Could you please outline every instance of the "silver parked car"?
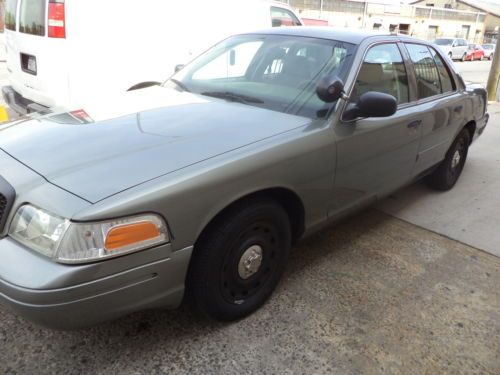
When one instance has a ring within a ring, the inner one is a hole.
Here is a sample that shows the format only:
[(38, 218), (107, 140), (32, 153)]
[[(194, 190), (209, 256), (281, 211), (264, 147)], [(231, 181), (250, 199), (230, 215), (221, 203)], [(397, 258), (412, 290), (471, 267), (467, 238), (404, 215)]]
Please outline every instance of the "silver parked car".
[(490, 60), (492, 60), (495, 53), (496, 45), (494, 44), (483, 44), (482, 47), (484, 51), (484, 58)]
[(432, 188), (451, 190), (462, 172), (470, 143), (484, 131), (488, 119), (485, 89), (465, 85), (459, 74), (438, 49), (426, 42), (407, 37), (355, 31), (305, 27), (294, 29), (278, 29), (230, 37), (187, 65), (160, 88), (168, 103), (163, 107), (97, 123), (75, 114), (50, 114), (37, 119), (19, 121), (0, 127), (0, 301), (30, 320), (49, 327), (66, 329), (86, 326), (146, 308), (178, 307), (183, 298), (208, 317), (225, 321), (242, 318), (264, 305), (282, 276), (292, 244), (320, 228), (387, 195), (410, 182), (425, 177)]
[(460, 60), (465, 61), (467, 56), (468, 44), (467, 40), (460, 38), (437, 38), (433, 43), (439, 46), (443, 51), (446, 54), (453, 60)]

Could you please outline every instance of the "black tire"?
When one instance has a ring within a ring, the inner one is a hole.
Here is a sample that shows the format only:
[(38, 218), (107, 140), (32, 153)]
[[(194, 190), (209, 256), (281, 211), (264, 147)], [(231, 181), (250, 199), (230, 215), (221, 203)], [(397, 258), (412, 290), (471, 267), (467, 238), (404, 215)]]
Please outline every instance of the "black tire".
[(451, 56), (453, 56), (451, 52), (448, 54), (448, 55), (451, 61), (452, 59), (453, 61), (453, 57)]
[[(235, 205), (213, 223), (205, 234), (200, 238), (195, 247), (186, 282), (186, 299), (195, 309), (212, 319), (220, 321), (230, 321), (240, 319), (252, 313), (262, 306), (274, 291), (284, 271), (289, 254), (292, 240), (290, 221), (284, 209), (273, 200), (251, 200)], [(245, 253), (256, 246), (261, 249), (261, 263), (252, 275), (247, 274), (241, 275), (240, 267)]]
[[(437, 190), (443, 191), (447, 191), (453, 188), (461, 174), (466, 161), (468, 150), (470, 143), (470, 135), (468, 130), (464, 128), (456, 138), (448, 151), (445, 158), (434, 172), (429, 175), (426, 179), (429, 186)], [(457, 155), (459, 156), (457, 160)]]
[(465, 62), (466, 60), (466, 53), (464, 53), (461, 59), (462, 62)]

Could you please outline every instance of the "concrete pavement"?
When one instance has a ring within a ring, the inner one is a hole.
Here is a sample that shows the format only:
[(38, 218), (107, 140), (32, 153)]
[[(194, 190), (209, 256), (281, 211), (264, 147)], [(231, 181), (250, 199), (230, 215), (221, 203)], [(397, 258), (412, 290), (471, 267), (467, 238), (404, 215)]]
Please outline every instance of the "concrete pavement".
[(500, 257), (500, 121), (500, 103), (490, 103), (489, 110), (491, 117), (488, 126), (484, 133), (470, 148), (467, 162), (462, 175), (456, 185), (451, 191), (443, 193), (431, 190), (422, 182), (413, 185), (394, 194), (377, 206), (380, 210), (408, 222), (444, 235)]
[(41, 329), (0, 308), (0, 374), (309, 374), (468, 374), (500, 374), (500, 330), (500, 259), (419, 228), (376, 211), (367, 211), (332, 229), (327, 230), (302, 243), (293, 253), (284, 278), (271, 300), (259, 312), (244, 320), (231, 324), (218, 324), (199, 320), (185, 310), (143, 312), (87, 330), (74, 332), (57, 332)]

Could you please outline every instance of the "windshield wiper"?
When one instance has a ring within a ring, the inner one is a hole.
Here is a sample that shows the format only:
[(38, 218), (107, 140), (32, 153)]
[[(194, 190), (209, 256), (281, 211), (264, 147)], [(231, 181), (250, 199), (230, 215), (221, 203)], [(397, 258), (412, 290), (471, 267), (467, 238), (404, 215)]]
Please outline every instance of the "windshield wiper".
[(261, 100), (261, 99), (250, 96), (235, 93), (227, 91), (224, 92), (220, 91), (210, 91), (206, 92), (202, 92), (201, 95), (224, 99), (231, 101), (239, 102), (244, 104), (251, 103), (261, 104), (265, 102)]
[(183, 84), (183, 83), (176, 79), (172, 78), (169, 80), (174, 83), (180, 88), (184, 91), (189, 92), (191, 91), (187, 88), (187, 86)]

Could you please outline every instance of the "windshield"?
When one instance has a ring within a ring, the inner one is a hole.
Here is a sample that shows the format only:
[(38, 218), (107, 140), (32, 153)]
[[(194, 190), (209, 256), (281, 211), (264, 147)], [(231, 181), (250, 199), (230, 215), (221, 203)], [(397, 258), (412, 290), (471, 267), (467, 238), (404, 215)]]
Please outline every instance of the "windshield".
[(320, 100), (316, 94), (316, 85), (324, 77), (329, 74), (335, 75), (344, 81), (348, 72), (353, 51), (355, 46), (351, 44), (330, 40), (292, 36), (268, 35), (240, 35), (225, 40), (202, 55), (172, 77), (165, 85), (180, 90), (242, 103), (284, 113), (289, 113), (311, 118), (323, 117), (331, 106)]
[(434, 42), (435, 44), (443, 46), (447, 46), (450, 45), (450, 47), (453, 43), (453, 39), (436, 39)]
[(484, 46), (483, 44), (483, 49), (490, 50), (494, 49), (493, 48), (493, 45), (491, 44), (485, 44)]

